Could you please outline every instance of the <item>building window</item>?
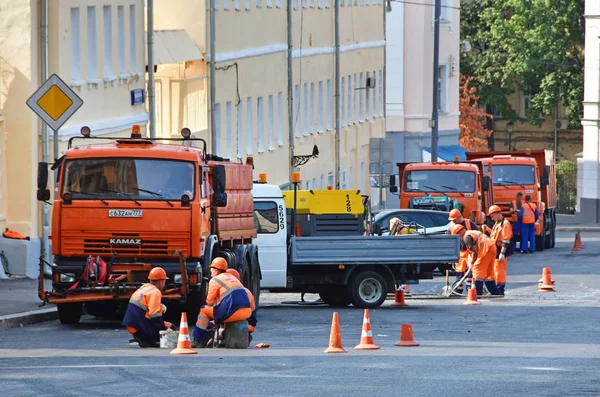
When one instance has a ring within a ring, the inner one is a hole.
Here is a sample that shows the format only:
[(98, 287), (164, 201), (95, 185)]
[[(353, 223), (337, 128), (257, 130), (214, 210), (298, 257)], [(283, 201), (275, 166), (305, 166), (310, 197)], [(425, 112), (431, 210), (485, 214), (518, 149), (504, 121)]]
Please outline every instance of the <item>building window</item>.
[(334, 174), (332, 173), (328, 173), (328, 186), (333, 186), (334, 184)]
[(235, 0), (235, 10), (236, 10), (240, 11), (241, 9), (241, 0)]
[(353, 112), (354, 116), (354, 120), (355, 124), (358, 124), (359, 119), (360, 121), (360, 116), (358, 112), (358, 96), (360, 95), (360, 91), (358, 89), (358, 83), (357, 76), (355, 73), (353, 77), (354, 83), (354, 102), (353, 106), (354, 106)]
[(325, 0), (325, 4), (326, 8), (330, 8), (330, 0)]
[(360, 176), (359, 174), (360, 182), (359, 180), (360, 185), (360, 189), (362, 192), (366, 192), (366, 185), (365, 164), (366, 163), (362, 162), (360, 164)]
[(247, 116), (246, 124), (247, 138), (247, 155), (253, 155), (253, 129), (252, 131), (253, 123), (252, 110), (253, 108), (252, 103), (252, 99), (250, 96), (247, 100), (247, 106), (246, 110)]
[[(532, 107), (532, 99), (534, 95), (535, 94), (524, 93), (526, 92), (521, 92), (520, 110), (521, 116), (521, 117), (526, 118), (529, 111)], [(538, 116), (539, 119), (544, 119), (546, 114), (542, 113), (541, 112)], [(502, 118), (502, 114), (500, 112), (499, 117), (500, 118)], [(497, 113), (499, 113), (496, 109), (495, 111)]]
[(241, 100), (237, 106), (236, 128), (236, 132), (237, 158), (239, 159), (243, 158), (241, 150), (242, 138), (242, 131), (243, 109), (243, 103)]
[(230, 159), (232, 154), (232, 143), (233, 145), (232, 136), (232, 102), (227, 102), (226, 105), (226, 132), (227, 146), (227, 150), (226, 157)]
[(224, 10), (230, 10), (230, 0), (224, 0)]
[(439, 74), (437, 91), (438, 99), (438, 108), (439, 112), (443, 113), (447, 113), (447, 86), (448, 82), (447, 69), (447, 65), (439, 65)]
[(301, 108), (300, 103), (300, 86), (298, 83), (295, 87), (295, 93), (294, 100), (296, 104), (296, 113), (294, 118), (295, 122), (294, 123), (295, 137), (300, 137), (300, 129), (298, 125), (300, 121), (299, 113)]
[(266, 7), (268, 8), (272, 8), (273, 6), (273, 0), (267, 0), (266, 3)]
[(344, 0), (340, 0), (340, 6), (344, 6)]
[(304, 107), (303, 118), (303, 134), (304, 136), (308, 136), (308, 112), (309, 114), (308, 107), (308, 83), (304, 83), (304, 92), (303, 103)]
[(332, 95), (331, 84), (331, 80), (327, 80), (327, 87), (326, 106), (327, 126), (327, 130), (331, 130), (332, 128), (332, 112), (331, 105)]
[(119, 73), (122, 75), (126, 73), (125, 50), (125, 25), (124, 6), (118, 6), (118, 45)]
[(347, 80), (348, 84), (348, 94), (347, 115), (347, 124), (350, 125), (352, 124), (352, 100), (353, 96), (352, 83), (352, 79), (350, 75), (349, 75)]
[(313, 177), (312, 180), (312, 189), (316, 189), (317, 187), (316, 181), (316, 177)]
[(113, 71), (112, 70), (112, 31), (111, 6), (103, 6), (103, 11), (104, 43), (104, 75), (108, 77), (112, 76)]
[[(365, 105), (365, 110), (366, 120), (370, 120), (371, 119), (370, 114), (370, 88), (366, 87), (366, 84), (365, 86), (365, 98), (366, 96)], [(370, 77), (370, 72), (366, 72), (366, 81), (368, 81)]]
[(379, 70), (379, 77), (378, 81), (379, 91), (379, 115), (383, 117), (383, 75), (382, 70)]
[[(376, 118), (377, 116), (377, 91), (376, 86), (372, 89), (372, 93), (371, 93), (373, 100), (373, 117)], [(376, 71), (373, 71), (373, 79), (376, 79)]]
[(93, 79), (97, 78), (97, 63), (96, 40), (97, 42), (96, 33), (96, 7), (92, 6), (87, 8), (87, 32), (88, 54), (88, 79)]
[(345, 190), (347, 189), (346, 176), (346, 169), (343, 169), (341, 175), (341, 190)]
[(310, 6), (311, 8), (315, 8), (315, 0), (310, 0)]
[(246, 0), (245, 5), (245, 9), (247, 10), (251, 10), (251, 0)]
[(306, 190), (310, 190), (310, 180), (309, 180), (307, 181), (306, 182)]
[(79, 8), (71, 8), (70, 19), (71, 29), (70, 34), (71, 32), (71, 78), (73, 81), (77, 81), (81, 79), (80, 62), (80, 14)]
[(273, 95), (269, 95), (268, 100), (268, 150), (274, 150), (274, 100)]
[(320, 178), (320, 186), (321, 190), (324, 190), (325, 189), (325, 185), (324, 174), (322, 174)]
[(348, 185), (349, 189), (353, 189), (353, 171), (352, 167), (349, 168), (348, 181)]
[(364, 84), (363, 73), (359, 73), (359, 85), (358, 89), (359, 101), (359, 116), (360, 122), (364, 122), (363, 103), (363, 92), (365, 91), (364, 86), (365, 88)]
[(216, 152), (218, 156), (222, 156), (221, 149), (221, 121), (220, 108), (220, 104), (215, 104), (215, 110), (213, 116), (215, 119), (215, 134)]
[(341, 77), (341, 88), (340, 97), (341, 101), (340, 106), (341, 113), (340, 115), (341, 125), (342, 127), (346, 126), (345, 113), (345, 77)]
[(136, 9), (135, 5), (131, 5), (130, 8), (129, 21), (130, 49), (131, 67), (130, 69), (132, 73), (137, 73), (137, 45), (136, 22)]
[(282, 92), (279, 92), (278, 95), (278, 145), (280, 146), (284, 146), (283, 139), (283, 109)]
[(308, 8), (308, 0), (302, 0), (302, 8)]
[(451, 23), (452, 21), (452, 10), (453, 12), (452, 4), (452, 0), (441, 0), (441, 5), (440, 22), (443, 23)]
[(294, 0), (293, 8), (297, 10), (299, 9), (299, 0)]
[(315, 106), (314, 99), (315, 95), (314, 88), (314, 83), (311, 83), (310, 88), (310, 134), (314, 134), (315, 130), (314, 117), (314, 112)]
[(321, 81), (319, 82), (318, 91), (318, 132), (322, 133), (323, 131), (324, 133), (323, 124), (323, 82)]
[(263, 98), (259, 97), (257, 100), (257, 136), (258, 142), (257, 147), (258, 153), (264, 153), (264, 148), (263, 125)]
[(281, 8), (281, 0), (276, 0), (276, 6), (277, 8)]
[(257, 9), (258, 8), (262, 8), (262, 0), (256, 0)]
[(323, 8), (323, 0), (318, 0), (318, 8), (321, 9)]
[(219, 5), (218, 1), (220, 0), (213, 0), (213, 7), (215, 11), (218, 11), (219, 9)]

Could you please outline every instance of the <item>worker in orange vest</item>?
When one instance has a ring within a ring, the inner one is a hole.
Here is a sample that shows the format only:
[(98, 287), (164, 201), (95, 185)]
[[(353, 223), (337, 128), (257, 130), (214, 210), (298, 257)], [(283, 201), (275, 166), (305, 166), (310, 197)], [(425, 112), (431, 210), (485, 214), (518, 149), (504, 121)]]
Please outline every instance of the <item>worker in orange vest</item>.
[(206, 305), (201, 308), (193, 335), (193, 339), (192, 347), (206, 347), (207, 344), (206, 335), (210, 320), (214, 320), (216, 324), (221, 324), (229, 322), (244, 321), (251, 317), (252, 313), (251, 303), (243, 285), (234, 275), (226, 272), (228, 268), (227, 262), (224, 258), (218, 257), (213, 260), (210, 265), (211, 273), (211, 279), (209, 283), (206, 301)]
[(521, 223), (521, 253), (525, 253), (527, 252), (532, 253), (536, 250), (535, 241), (535, 225), (539, 219), (539, 212), (536, 205), (531, 202), (531, 196), (527, 195), (523, 204), (519, 212), (518, 218)]
[(477, 224), (471, 220), (466, 220), (458, 209), (454, 209), (450, 211), (448, 220), (452, 221), (455, 224), (459, 224), (463, 226), (467, 231), (470, 230), (477, 230)]
[[(454, 266), (456, 274), (456, 280), (460, 280), (464, 275), (467, 270), (468, 259), (470, 254), (469, 250), (465, 247), (463, 240), (465, 234), (467, 230), (462, 224), (452, 224), (449, 230), (449, 235), (457, 235), (461, 238), (460, 251), (460, 255), (459, 260)], [(457, 292), (462, 293), (462, 289), (458, 289)]]
[(523, 192), (517, 192), (516, 199), (511, 202), (512, 205), (510, 210), (511, 214), (511, 220), (513, 227), (513, 233), (512, 246), (513, 252), (517, 252), (517, 243), (521, 236), (521, 224), (519, 220), (518, 215), (523, 203)]
[(140, 347), (160, 347), (159, 340), (160, 339), (159, 330), (176, 329), (172, 323), (163, 320), (162, 314), (166, 311), (166, 307), (161, 304), (162, 292), (168, 278), (163, 268), (159, 267), (155, 267), (150, 272), (148, 278), (150, 282), (142, 285), (131, 297), (122, 323), (133, 336), (133, 339), (138, 343)]
[[(246, 288), (244, 288), (247, 294), (250, 301), (250, 306), (252, 310), (252, 315), (248, 319), (248, 329), (250, 336), (250, 342), (252, 339), (252, 334), (255, 330), (257, 322), (256, 308), (255, 301), (254, 297), (250, 290)], [(235, 276), (241, 283), (241, 277), (238, 271), (234, 269), (228, 269), (226, 272)]]
[(477, 295), (482, 295), (484, 282), (488, 291), (493, 295), (498, 295), (499, 291), (493, 279), (494, 264), (496, 257), (496, 245), (494, 240), (487, 236), (482, 232), (474, 230), (466, 231), (463, 239), (466, 246), (472, 254), (471, 260), (473, 261), (470, 267), (475, 281), (475, 287), (477, 291)]
[(509, 256), (513, 253), (511, 241), (512, 237), (512, 227), (509, 221), (503, 217), (500, 206), (493, 205), (489, 208), (488, 215), (495, 223), (492, 229), (484, 225), (484, 232), (489, 233), (490, 236), (496, 243), (497, 252), (494, 267), (494, 278), (500, 295), (504, 295), (506, 280), (506, 276), (507, 256)]

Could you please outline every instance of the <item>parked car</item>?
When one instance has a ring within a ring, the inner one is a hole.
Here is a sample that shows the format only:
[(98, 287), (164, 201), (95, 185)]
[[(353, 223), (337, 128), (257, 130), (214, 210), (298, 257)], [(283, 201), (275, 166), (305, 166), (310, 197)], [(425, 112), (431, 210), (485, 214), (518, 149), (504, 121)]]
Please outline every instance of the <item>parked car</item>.
[(444, 233), (449, 230), (451, 223), (448, 219), (449, 213), (442, 211), (411, 209), (392, 209), (388, 210), (383, 210), (375, 213), (372, 226), (373, 231), (378, 230), (381, 226), (381, 235), (389, 235), (389, 223), (392, 218), (396, 217), (406, 224), (414, 224), (418, 233)]

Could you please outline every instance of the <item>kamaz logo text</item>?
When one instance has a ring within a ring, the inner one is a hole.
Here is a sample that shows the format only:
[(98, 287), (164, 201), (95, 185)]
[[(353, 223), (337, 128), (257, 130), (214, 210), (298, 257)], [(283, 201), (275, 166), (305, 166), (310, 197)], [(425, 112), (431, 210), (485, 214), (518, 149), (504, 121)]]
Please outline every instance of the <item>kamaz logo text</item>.
[(142, 239), (136, 238), (110, 238), (108, 242), (112, 245), (141, 245), (142, 243)]

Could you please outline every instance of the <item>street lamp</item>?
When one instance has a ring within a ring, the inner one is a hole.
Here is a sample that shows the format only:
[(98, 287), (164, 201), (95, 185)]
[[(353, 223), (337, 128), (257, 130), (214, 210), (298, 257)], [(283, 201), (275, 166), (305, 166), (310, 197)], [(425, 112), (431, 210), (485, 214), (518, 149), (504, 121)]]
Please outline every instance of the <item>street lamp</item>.
[(513, 149), (511, 149), (511, 144), (512, 134), (514, 126), (514, 122), (512, 120), (507, 123), (508, 145), (508, 149), (509, 151)]

